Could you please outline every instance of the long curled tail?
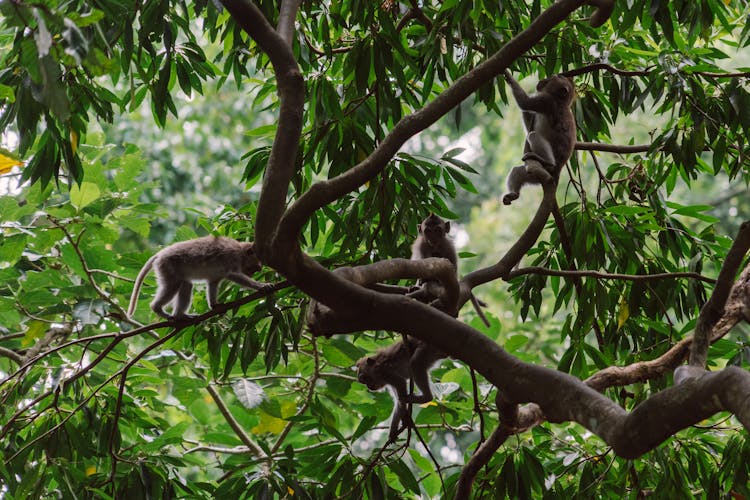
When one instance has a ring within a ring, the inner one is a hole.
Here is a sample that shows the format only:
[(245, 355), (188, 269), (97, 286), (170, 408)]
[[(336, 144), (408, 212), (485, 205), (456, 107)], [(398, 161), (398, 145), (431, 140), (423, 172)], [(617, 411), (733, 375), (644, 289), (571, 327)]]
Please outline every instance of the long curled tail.
[(141, 269), (136, 279), (130, 299), (129, 306), (127, 312), (127, 317), (132, 317), (136, 307), (137, 301), (140, 291), (143, 282), (146, 276), (153, 266), (153, 263), (157, 255), (155, 255), (148, 259)]

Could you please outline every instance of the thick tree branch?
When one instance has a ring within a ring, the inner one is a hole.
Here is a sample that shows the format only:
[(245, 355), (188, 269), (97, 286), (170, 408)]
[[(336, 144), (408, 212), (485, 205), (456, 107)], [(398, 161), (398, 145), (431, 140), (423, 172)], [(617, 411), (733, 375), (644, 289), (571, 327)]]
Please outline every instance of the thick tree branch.
[(581, 151), (596, 151), (625, 154), (648, 152), (652, 146), (647, 144), (641, 145), (619, 145), (594, 142), (576, 142), (575, 149)]
[(738, 369), (730, 369), (708, 374), (657, 394), (642, 403), (631, 413), (574, 377), (548, 368), (527, 364), (511, 356), (491, 340), (458, 321), (451, 320), (428, 307), (416, 307), (398, 296), (382, 296), (386, 309), (397, 306), (400, 314), (377, 314), (378, 327), (411, 335), (427, 342), (472, 366), (500, 390), (511, 405), (534, 401), (550, 422), (576, 421), (602, 438), (620, 456), (634, 458), (648, 451), (679, 430), (722, 410), (729, 410), (736, 414), (745, 425), (750, 424), (750, 411), (744, 395), (750, 394), (750, 374)]
[[(248, 0), (221, 0), (237, 24), (252, 37), (261, 49), (268, 54), (275, 72), (280, 103), (278, 127), (265, 173), (257, 213), (255, 241), (257, 252), (262, 262), (269, 263), (287, 257), (292, 258), (294, 254), (288, 254), (272, 251), (279, 221), (285, 209), (288, 187), (294, 172), (302, 127), (304, 100), (304, 81), (291, 49), (290, 43), (271, 26), (254, 3)], [(292, 30), (297, 1), (291, 0), (284, 3), (280, 27), (286, 32)], [(293, 240), (297, 233), (285, 235)], [(289, 246), (288, 240), (285, 246)]]
[(697, 321), (694, 340), (692, 344), (689, 365), (703, 369), (706, 363), (711, 331), (714, 325), (722, 318), (727, 300), (734, 286), (735, 278), (745, 256), (750, 248), (750, 221), (745, 221), (741, 226), (731, 248), (728, 253), (720, 271), (717, 283), (711, 296), (701, 310)]
[(19, 365), (23, 364), (24, 359), (21, 355), (10, 349), (4, 347), (0, 347), (0, 356), (6, 357), (12, 360)]
[(284, 0), (281, 5), (277, 27), (277, 32), (290, 48), (292, 46), (293, 36), (295, 28), (295, 18), (301, 2), (301, 0)]
[[(628, 385), (662, 377), (676, 368), (688, 357), (694, 336), (690, 336), (683, 339), (662, 355), (652, 360), (638, 362), (627, 366), (610, 366), (594, 374), (585, 380), (586, 384), (600, 392), (610, 387)], [(750, 265), (748, 265), (730, 292), (722, 318), (714, 325), (710, 334), (710, 344), (715, 342), (726, 335), (736, 324), (744, 320), (750, 322)]]
[(511, 434), (507, 428), (499, 424), (487, 440), (481, 444), (469, 461), (464, 465), (458, 481), (456, 487), (455, 499), (469, 499), (474, 480), (480, 469), (487, 464), (497, 450), (507, 439)]
[[(363, 287), (371, 287), (384, 281), (396, 279), (416, 279), (435, 280), (439, 281), (444, 291), (444, 299), (449, 313), (456, 313), (460, 290), (453, 265), (447, 259), (439, 258), (429, 258), (420, 260), (398, 259), (392, 259), (362, 266), (354, 267), (344, 267), (336, 269), (334, 273), (350, 282)], [(349, 331), (357, 331), (358, 325), (362, 325), (362, 315), (354, 312), (338, 312), (314, 300), (310, 304), (307, 314), (307, 324), (313, 334), (326, 336)], [(375, 288), (380, 290), (383, 285), (379, 285)]]
[(556, 203), (555, 194), (555, 185), (552, 183), (542, 184), (544, 195), (536, 214), (520, 238), (495, 265), (477, 270), (465, 275), (462, 281), (462, 288), (464, 284), (470, 289), (482, 284), (501, 278), (508, 279), (512, 269), (519, 263), (522, 258), (536, 242), (544, 228), (547, 221)]

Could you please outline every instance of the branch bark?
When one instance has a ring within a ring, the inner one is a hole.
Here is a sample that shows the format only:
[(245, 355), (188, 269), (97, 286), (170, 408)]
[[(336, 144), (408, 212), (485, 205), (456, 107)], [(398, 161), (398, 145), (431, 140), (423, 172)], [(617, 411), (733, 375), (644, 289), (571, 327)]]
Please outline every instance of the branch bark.
[(720, 271), (716, 286), (711, 296), (701, 310), (697, 321), (694, 340), (692, 344), (689, 365), (693, 367), (704, 368), (706, 363), (711, 330), (723, 315), (725, 305), (735, 282), (735, 277), (750, 246), (750, 221), (745, 221), (740, 228), (733, 244), (729, 251)]
[[(257, 254), (263, 263), (273, 263), (286, 257), (293, 258), (294, 254), (274, 252), (273, 248), (279, 245), (275, 243), (278, 225), (286, 205), (287, 190), (294, 172), (302, 128), (304, 101), (304, 80), (288, 41), (272, 27), (255, 4), (249, 0), (221, 0), (223, 4), (237, 24), (252, 37), (261, 49), (269, 56), (276, 76), (280, 107), (278, 127), (265, 173), (257, 213), (255, 241)], [(280, 27), (291, 41), (296, 2), (291, 0), (284, 3)], [(286, 233), (288, 239), (297, 236)], [(286, 241), (285, 247), (291, 247), (290, 243)]]

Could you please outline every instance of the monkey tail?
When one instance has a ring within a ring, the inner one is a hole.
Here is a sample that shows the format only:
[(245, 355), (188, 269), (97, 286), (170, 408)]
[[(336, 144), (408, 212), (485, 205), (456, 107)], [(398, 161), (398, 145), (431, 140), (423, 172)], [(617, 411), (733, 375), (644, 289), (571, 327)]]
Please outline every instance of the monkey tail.
[(136, 307), (137, 301), (140, 291), (143, 282), (146, 276), (153, 266), (153, 263), (156, 257), (156, 254), (149, 258), (146, 262), (141, 269), (136, 279), (130, 299), (129, 306), (127, 312), (127, 317), (132, 317)]
[(480, 302), (473, 293), (470, 293), (470, 299), (475, 310), (486, 327), (490, 328), (490, 323), (482, 310), (482, 305), (481, 307)]

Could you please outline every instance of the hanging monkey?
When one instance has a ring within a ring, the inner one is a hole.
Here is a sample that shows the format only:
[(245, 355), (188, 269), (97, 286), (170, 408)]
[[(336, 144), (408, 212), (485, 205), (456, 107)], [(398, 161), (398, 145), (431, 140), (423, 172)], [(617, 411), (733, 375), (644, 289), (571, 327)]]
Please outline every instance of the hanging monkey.
[(569, 78), (559, 75), (555, 75), (539, 82), (536, 93), (529, 96), (515, 80), (510, 72), (506, 71), (506, 79), (511, 87), (514, 98), (522, 112), (523, 119), (527, 134), (524, 146), (523, 165), (513, 167), (509, 173), (506, 182), (508, 191), (503, 197), (503, 203), (509, 205), (518, 198), (522, 185), (538, 183), (551, 178), (556, 182), (564, 165), (572, 155), (576, 140), (576, 128), (574, 116), (570, 108), (575, 96), (575, 86)]

